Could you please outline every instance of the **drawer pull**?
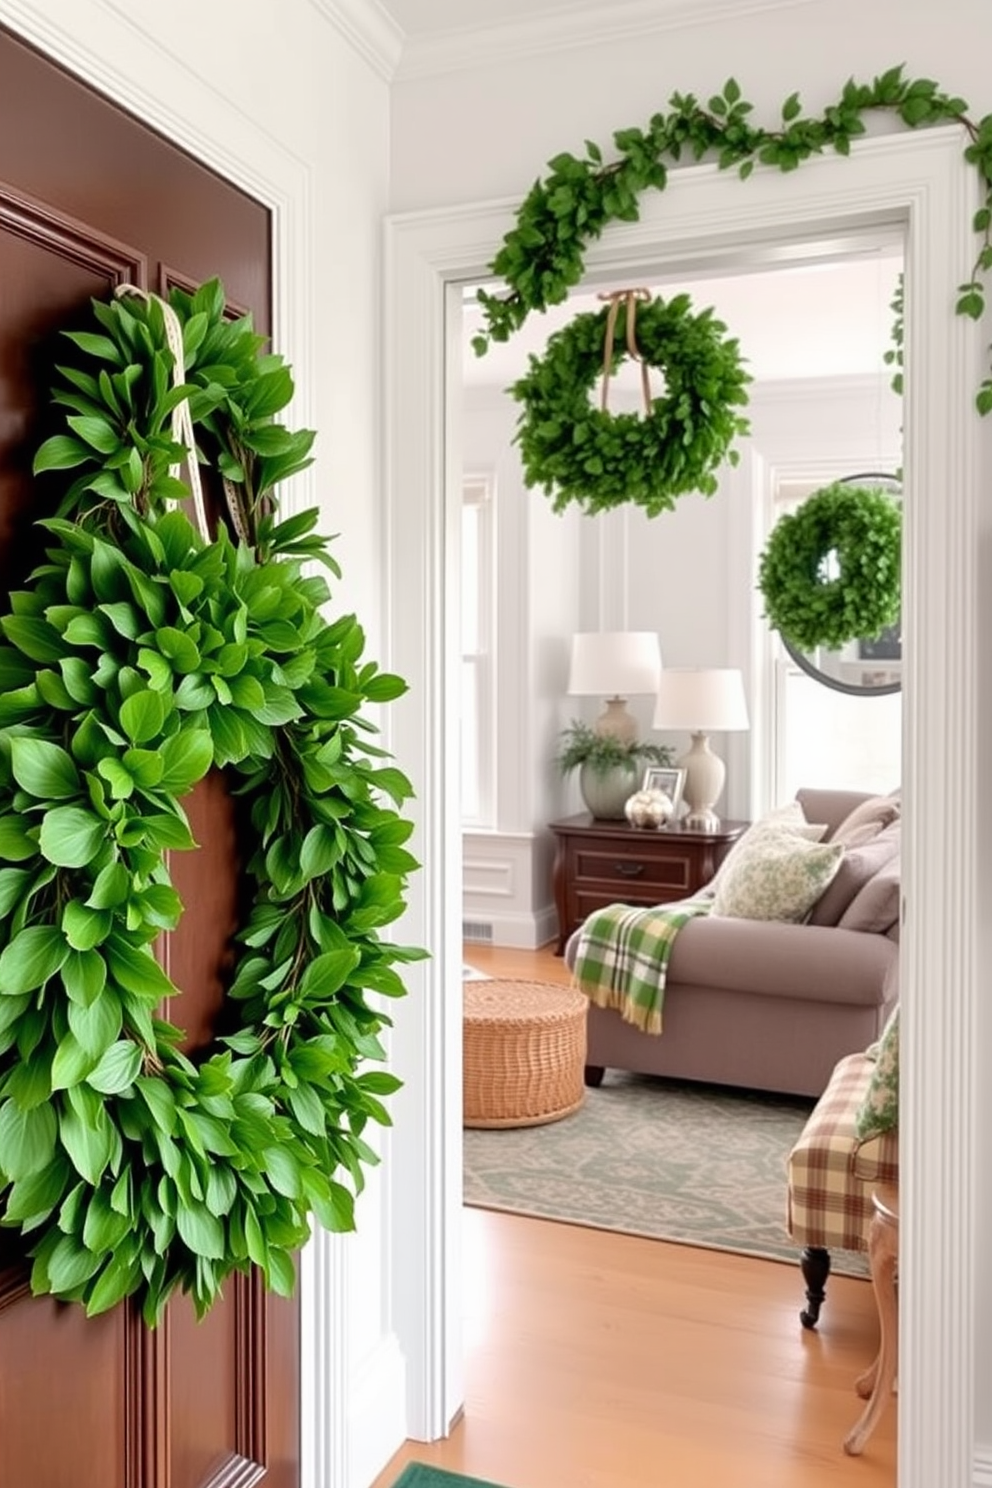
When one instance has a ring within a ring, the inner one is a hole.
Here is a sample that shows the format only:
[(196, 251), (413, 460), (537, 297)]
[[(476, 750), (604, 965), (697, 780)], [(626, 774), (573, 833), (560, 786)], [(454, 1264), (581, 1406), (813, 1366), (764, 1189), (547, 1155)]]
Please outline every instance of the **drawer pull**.
[(644, 865), (640, 863), (618, 862), (614, 865), (616, 873), (620, 876), (628, 878), (632, 878), (640, 876), (644, 871)]

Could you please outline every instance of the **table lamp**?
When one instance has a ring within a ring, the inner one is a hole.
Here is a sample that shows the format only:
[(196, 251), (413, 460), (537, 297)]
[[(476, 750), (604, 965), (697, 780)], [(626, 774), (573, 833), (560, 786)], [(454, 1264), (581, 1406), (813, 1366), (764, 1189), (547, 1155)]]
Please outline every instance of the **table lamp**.
[(683, 797), (688, 809), (682, 824), (691, 830), (717, 831), (721, 821), (713, 808), (723, 789), (726, 772), (724, 761), (711, 750), (708, 736), (710, 732), (747, 730), (749, 725), (741, 671), (736, 669), (687, 669), (665, 668), (660, 677), (653, 721), (655, 729), (688, 729), (692, 736), (692, 747), (677, 763), (686, 770)]
[(631, 744), (637, 742), (638, 722), (626, 707), (626, 699), (631, 695), (656, 693), (662, 671), (660, 647), (656, 632), (587, 632), (573, 635), (567, 693), (605, 697), (606, 707), (593, 726), (596, 733), (616, 737), (621, 743)]

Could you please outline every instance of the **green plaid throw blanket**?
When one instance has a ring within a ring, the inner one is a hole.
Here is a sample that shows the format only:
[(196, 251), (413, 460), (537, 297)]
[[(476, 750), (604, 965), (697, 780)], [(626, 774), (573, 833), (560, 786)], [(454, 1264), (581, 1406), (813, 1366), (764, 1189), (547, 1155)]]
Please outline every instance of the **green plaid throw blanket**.
[(613, 904), (590, 915), (581, 928), (574, 968), (574, 979), (579, 989), (597, 1006), (618, 1010), (623, 1018), (647, 1033), (659, 1034), (662, 1029), (662, 1009), (667, 968), (676, 934), (689, 919), (709, 913), (712, 897), (681, 900), (669, 905), (638, 909), (624, 904)]

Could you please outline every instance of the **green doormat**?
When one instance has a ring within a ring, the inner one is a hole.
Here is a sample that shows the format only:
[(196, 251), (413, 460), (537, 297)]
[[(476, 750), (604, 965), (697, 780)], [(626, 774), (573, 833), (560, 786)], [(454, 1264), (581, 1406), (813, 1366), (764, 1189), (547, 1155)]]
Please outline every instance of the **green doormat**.
[[(581, 1110), (553, 1124), (517, 1129), (473, 1129), (464, 1131), (464, 1201), (469, 1205), (798, 1264), (799, 1250), (787, 1232), (787, 1157), (815, 1103), (809, 1098), (768, 1095), (608, 1070), (601, 1088), (588, 1090)], [(831, 1252), (834, 1272), (866, 1277), (866, 1258), (857, 1253)]]
[(455, 1473), (427, 1464), (413, 1462), (408, 1464), (402, 1474), (395, 1482), (392, 1488), (456, 1488), (460, 1484), (466, 1488), (502, 1488), (502, 1486), (488, 1481)]

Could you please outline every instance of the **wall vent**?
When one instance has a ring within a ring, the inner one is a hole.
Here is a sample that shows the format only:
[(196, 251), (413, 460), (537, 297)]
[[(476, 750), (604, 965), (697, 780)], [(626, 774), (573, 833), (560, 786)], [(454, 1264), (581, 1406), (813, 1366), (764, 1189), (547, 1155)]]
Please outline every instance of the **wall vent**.
[(463, 941), (471, 943), (491, 945), (493, 940), (493, 927), (491, 923), (478, 921), (463, 921), (462, 935)]

